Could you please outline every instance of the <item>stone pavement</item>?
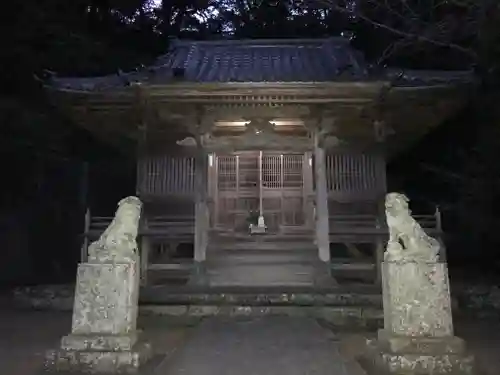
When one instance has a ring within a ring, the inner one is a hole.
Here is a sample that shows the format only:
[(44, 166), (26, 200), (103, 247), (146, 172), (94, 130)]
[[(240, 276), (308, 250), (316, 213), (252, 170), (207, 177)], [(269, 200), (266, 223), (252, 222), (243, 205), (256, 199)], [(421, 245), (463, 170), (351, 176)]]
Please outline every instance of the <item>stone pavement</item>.
[[(71, 328), (71, 313), (67, 312), (31, 311), (19, 311), (3, 308), (0, 312), (0, 375), (39, 375), (43, 373), (44, 354), (47, 349), (59, 348), (61, 336), (67, 335)], [(178, 319), (150, 316), (139, 318), (138, 327), (143, 330), (146, 337), (152, 343), (154, 358), (150, 367), (145, 375), (152, 375), (154, 368), (158, 366), (158, 359), (166, 360), (176, 348), (181, 346), (192, 329), (199, 323), (199, 319)]]
[(251, 317), (246, 319), (212, 318), (203, 322), (185, 347), (175, 353), (171, 360), (162, 367), (162, 373), (172, 375), (275, 375), (279, 374), (296, 375), (358, 375), (364, 373), (356, 368), (356, 364), (346, 362), (339, 353), (339, 342), (333, 333), (322, 327), (315, 320), (304, 318), (267, 316), (259, 318)]
[[(251, 318), (245, 319), (213, 318), (205, 320), (198, 325), (197, 321), (176, 320), (171, 318), (150, 316), (139, 318), (139, 326), (151, 342), (157, 355), (162, 355), (162, 362), (155, 362), (151, 370), (154, 375), (222, 375), (226, 374), (251, 375), (283, 374), (360, 375), (359, 367), (347, 360), (349, 356), (339, 354), (338, 336), (318, 325), (315, 321), (306, 318), (274, 317)], [(43, 362), (43, 355), (46, 349), (56, 348), (61, 337), (67, 333), (71, 326), (71, 313), (20, 311), (1, 309), (0, 314), (0, 374), (13, 375), (39, 375)], [(455, 320), (457, 335), (466, 339), (470, 347), (487, 375), (500, 375), (500, 320), (460, 318)], [(150, 371), (140, 375), (152, 375)]]

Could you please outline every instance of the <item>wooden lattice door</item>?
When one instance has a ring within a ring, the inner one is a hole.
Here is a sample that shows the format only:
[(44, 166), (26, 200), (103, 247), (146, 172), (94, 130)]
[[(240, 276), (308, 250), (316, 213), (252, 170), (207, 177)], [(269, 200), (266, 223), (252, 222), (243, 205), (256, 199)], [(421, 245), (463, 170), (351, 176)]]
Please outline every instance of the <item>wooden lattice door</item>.
[(220, 155), (216, 156), (217, 176), (216, 201), (215, 209), (216, 227), (239, 231), (247, 231), (248, 225), (248, 218), (252, 212), (259, 213), (262, 196), (262, 209), (269, 232), (278, 232), (286, 226), (301, 226), (305, 225), (304, 202), (304, 170), (303, 166), (304, 154), (285, 154), (266, 152), (242, 152), (231, 155)]

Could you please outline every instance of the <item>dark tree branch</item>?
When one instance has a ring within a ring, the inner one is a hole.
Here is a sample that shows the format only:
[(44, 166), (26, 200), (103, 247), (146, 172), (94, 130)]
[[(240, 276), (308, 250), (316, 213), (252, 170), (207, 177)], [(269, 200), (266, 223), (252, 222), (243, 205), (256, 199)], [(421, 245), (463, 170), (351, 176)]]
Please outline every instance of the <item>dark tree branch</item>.
[[(446, 28), (450, 26), (451, 21), (446, 22), (445, 20), (433, 23), (425, 21), (425, 18), (409, 5), (407, 1), (401, 0), (400, 2), (409, 14), (406, 15), (396, 10), (390, 5), (389, 0), (368, 0), (368, 3), (378, 9), (384, 9), (388, 14), (393, 16), (407, 27), (397, 27), (388, 22), (383, 22), (371, 17), (364, 12), (355, 8), (352, 10), (345, 6), (339, 4), (338, 0), (306, 0), (307, 2), (326, 7), (359, 19), (373, 26), (384, 30), (409, 42), (416, 43), (427, 43), (435, 46), (449, 48), (460, 52), (474, 60), (478, 60), (479, 57), (476, 51), (472, 48), (452, 41), (449, 34), (453, 31)], [(436, 9), (445, 5), (450, 6), (459, 6), (467, 9), (467, 13), (476, 13), (477, 4), (468, 0), (460, 1), (451, 0), (447, 2), (443, 1), (438, 3), (433, 7)], [(474, 18), (475, 22), (479, 22)]]

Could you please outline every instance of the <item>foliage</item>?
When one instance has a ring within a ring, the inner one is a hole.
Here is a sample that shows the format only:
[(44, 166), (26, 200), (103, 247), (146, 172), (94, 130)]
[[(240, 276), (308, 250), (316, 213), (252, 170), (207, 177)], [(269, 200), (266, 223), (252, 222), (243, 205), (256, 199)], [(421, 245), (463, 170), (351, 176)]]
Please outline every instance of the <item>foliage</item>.
[(357, 23), (357, 34), (364, 44), (369, 40), (374, 43), (369, 51), (378, 63), (395, 62), (413, 65), (417, 64), (435, 68), (451, 67), (460, 68), (474, 66), (478, 72), (490, 79), (493, 71), (497, 71), (500, 58), (500, 3), (495, 0), (303, 0), (314, 8), (329, 8), (348, 15)]
[(445, 230), (448, 234), (449, 242), (453, 250), (452, 258), (474, 258), (497, 257), (497, 249), (500, 244), (500, 239), (497, 234), (500, 223), (500, 165), (495, 162), (500, 156), (500, 129), (497, 125), (500, 119), (500, 112), (498, 108), (498, 93), (493, 91), (479, 93), (465, 109), (424, 140), (412, 150), (392, 164), (389, 171), (393, 178), (393, 188), (406, 190), (410, 196), (439, 205), (443, 214)]

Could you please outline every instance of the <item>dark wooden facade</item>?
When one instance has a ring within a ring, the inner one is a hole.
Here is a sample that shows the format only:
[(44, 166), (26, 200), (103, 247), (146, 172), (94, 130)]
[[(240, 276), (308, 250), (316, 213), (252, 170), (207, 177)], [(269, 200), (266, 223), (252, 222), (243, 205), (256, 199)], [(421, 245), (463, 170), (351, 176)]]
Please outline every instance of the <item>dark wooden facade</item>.
[[(178, 42), (151, 67), (117, 77), (99, 77), (94, 79), (54, 78), (48, 87), (55, 102), (96, 135), (137, 152), (137, 194), (146, 204), (140, 230), (143, 270), (172, 267), (173, 261), (167, 257), (157, 263), (151, 255), (154, 246), (168, 253), (180, 243), (194, 243), (194, 264), (200, 267), (221, 237), (255, 239), (248, 232), (249, 217), (262, 212), (267, 226), (266, 238), (294, 238), (300, 246), (309, 244), (317, 247), (319, 261), (330, 263), (331, 244), (344, 244), (352, 251), (357, 243), (373, 244), (375, 256), (373, 263), (379, 263), (386, 233), (382, 204), (387, 189), (385, 171), (388, 160), (442, 121), (453, 110), (462, 104), (462, 85), (470, 86), (467, 74), (443, 72), (387, 72), (373, 77), (357, 53), (342, 39), (314, 40)], [(88, 213), (82, 255), (84, 261), (88, 242), (100, 233), (110, 218), (94, 218)], [(441, 232), (439, 212), (418, 217), (428, 231), (439, 236)]]
[[(314, 157), (311, 152), (297, 153), (255, 150), (222, 154), (214, 153), (207, 154), (208, 176), (208, 192), (210, 203), (210, 228), (215, 229), (246, 231), (248, 226), (247, 219), (251, 212), (259, 212), (261, 195), (266, 220), (272, 232), (279, 232), (281, 227), (306, 227), (312, 229), (314, 222), (313, 201), (315, 185), (313, 175)], [(386, 192), (385, 161), (382, 155), (374, 153), (356, 153), (351, 151), (345, 152), (330, 153), (326, 155), (327, 185), (330, 212), (340, 214), (378, 214), (381, 200)], [(170, 209), (186, 212), (186, 207), (180, 204), (176, 209), (174, 203), (183, 201), (194, 206), (196, 165), (194, 156), (175, 156), (161, 155), (141, 158), (138, 162), (137, 185), (137, 195), (151, 201), (170, 202)], [(171, 212), (168, 214), (180, 214), (180, 212)]]

